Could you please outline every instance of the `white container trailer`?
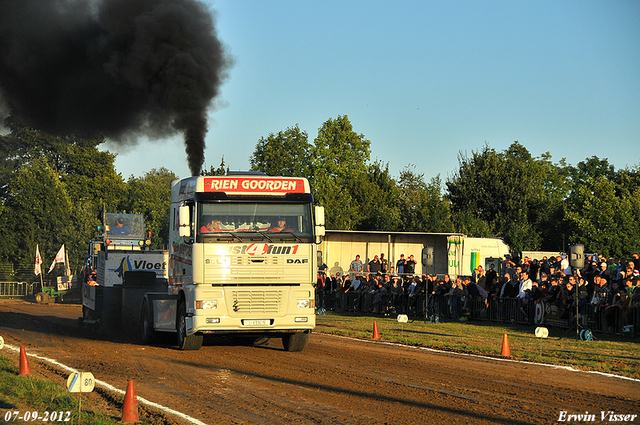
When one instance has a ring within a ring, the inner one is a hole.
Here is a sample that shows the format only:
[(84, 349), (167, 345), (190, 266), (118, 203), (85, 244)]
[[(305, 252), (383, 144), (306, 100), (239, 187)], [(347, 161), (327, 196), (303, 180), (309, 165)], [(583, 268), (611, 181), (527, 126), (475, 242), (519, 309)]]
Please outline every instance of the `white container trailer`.
[(498, 271), (509, 252), (509, 247), (500, 238), (469, 238), (462, 234), (439, 233), (401, 232), (358, 231), (326, 230), (325, 236), (320, 246), (322, 261), (327, 265), (329, 274), (342, 273), (349, 273), (350, 264), (358, 254), (365, 265), (377, 255), (383, 254), (391, 266), (395, 266), (402, 254), (407, 258), (413, 254), (416, 261), (415, 274), (448, 274), (452, 277), (471, 275), (477, 266), (481, 265), (487, 270), (492, 263)]

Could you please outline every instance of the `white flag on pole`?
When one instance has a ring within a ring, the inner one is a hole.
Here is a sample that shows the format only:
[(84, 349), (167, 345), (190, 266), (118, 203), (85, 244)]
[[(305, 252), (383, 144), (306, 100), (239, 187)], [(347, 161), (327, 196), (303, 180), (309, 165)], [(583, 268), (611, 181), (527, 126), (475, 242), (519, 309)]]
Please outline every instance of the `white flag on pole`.
[(54, 268), (57, 263), (65, 263), (65, 249), (64, 244), (63, 244), (58, 252), (55, 257), (48, 271), (49, 274)]
[(43, 262), (43, 260), (39, 252), (39, 247), (38, 244), (36, 248), (35, 261), (35, 266), (34, 271), (35, 275), (39, 275), (42, 273), (41, 266)]

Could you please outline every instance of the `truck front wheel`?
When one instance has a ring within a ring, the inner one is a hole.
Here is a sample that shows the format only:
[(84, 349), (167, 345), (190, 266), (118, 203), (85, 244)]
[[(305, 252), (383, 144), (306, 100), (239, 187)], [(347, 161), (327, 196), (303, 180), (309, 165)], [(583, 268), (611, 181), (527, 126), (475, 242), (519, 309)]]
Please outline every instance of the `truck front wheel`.
[(194, 334), (187, 336), (186, 325), (186, 306), (184, 302), (180, 303), (178, 308), (177, 327), (177, 340), (179, 349), (184, 350), (197, 350), (201, 348), (203, 340), (203, 335)]
[(292, 352), (299, 352), (304, 350), (308, 343), (310, 337), (310, 333), (300, 332), (295, 333), (287, 334), (282, 337), (283, 345), (285, 350)]

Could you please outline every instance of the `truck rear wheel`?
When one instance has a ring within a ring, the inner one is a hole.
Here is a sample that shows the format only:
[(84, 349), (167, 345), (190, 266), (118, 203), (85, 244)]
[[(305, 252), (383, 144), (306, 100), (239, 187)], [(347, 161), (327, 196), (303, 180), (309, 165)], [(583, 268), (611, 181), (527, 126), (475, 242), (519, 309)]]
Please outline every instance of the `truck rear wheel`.
[(177, 340), (179, 349), (184, 350), (197, 350), (201, 348), (203, 341), (203, 335), (194, 334), (187, 336), (186, 325), (186, 306), (184, 302), (181, 302), (178, 308), (177, 329)]
[(291, 352), (299, 352), (304, 350), (308, 343), (310, 337), (310, 333), (300, 332), (295, 333), (287, 334), (282, 337), (283, 345), (285, 350)]

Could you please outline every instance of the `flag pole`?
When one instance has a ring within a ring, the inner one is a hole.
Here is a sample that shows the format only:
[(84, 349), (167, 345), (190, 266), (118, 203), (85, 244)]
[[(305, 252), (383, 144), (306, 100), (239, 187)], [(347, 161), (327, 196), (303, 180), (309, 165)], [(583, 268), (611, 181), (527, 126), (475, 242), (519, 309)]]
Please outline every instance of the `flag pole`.
[(65, 250), (65, 273), (67, 277), (69, 277), (71, 273), (70, 270), (70, 268), (68, 256), (68, 250)]

